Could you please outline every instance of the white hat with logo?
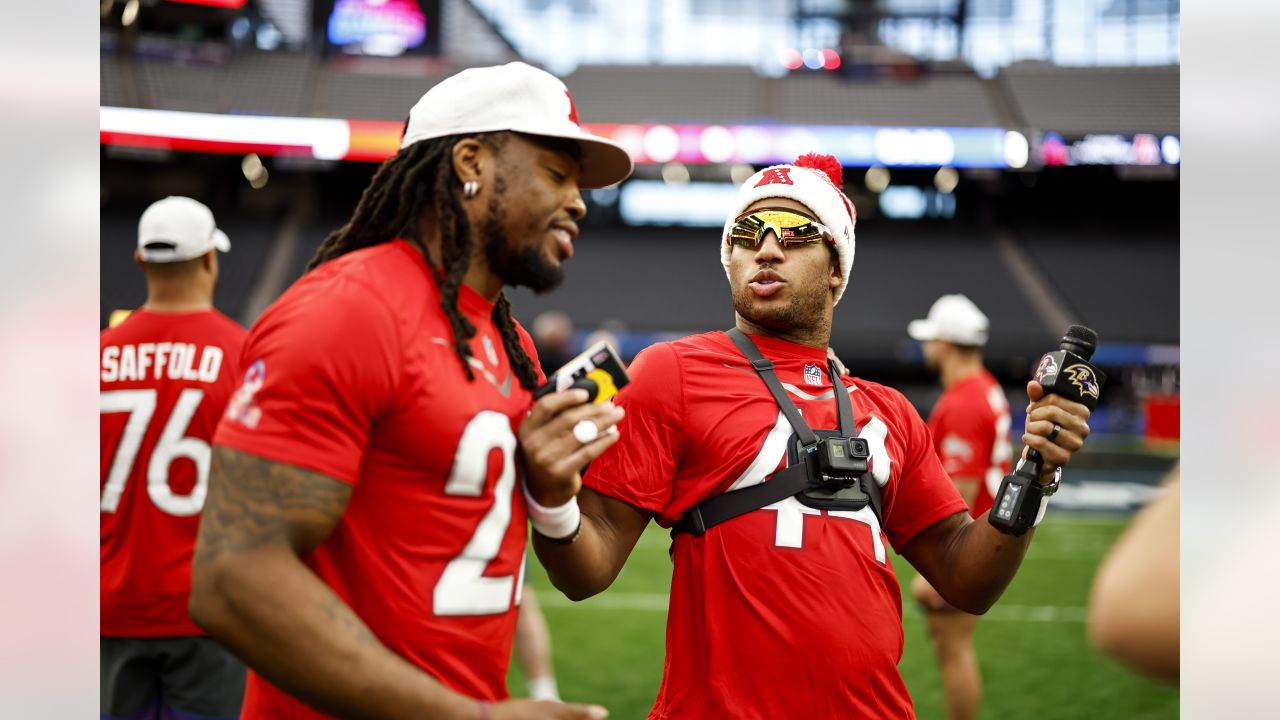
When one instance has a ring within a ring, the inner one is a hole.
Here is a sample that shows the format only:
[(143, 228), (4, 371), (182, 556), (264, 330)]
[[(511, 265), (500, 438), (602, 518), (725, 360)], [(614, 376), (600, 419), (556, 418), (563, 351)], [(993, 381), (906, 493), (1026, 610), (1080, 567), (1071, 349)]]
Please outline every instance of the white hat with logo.
[(142, 261), (152, 263), (166, 263), (186, 261), (199, 257), (214, 249), (224, 253), (232, 249), (227, 235), (217, 227), (211, 210), (203, 204), (190, 198), (179, 196), (169, 196), (150, 205), (140, 218), (138, 233), (138, 254)]
[(442, 81), (427, 91), (411, 110), (401, 149), (423, 140), (453, 135), (508, 131), (576, 141), (582, 150), (580, 188), (607, 187), (624, 179), (632, 172), (633, 162), (622, 146), (582, 130), (572, 97), (564, 83), (551, 74), (521, 62), (512, 62), (504, 65), (466, 69)]
[(916, 341), (941, 340), (964, 346), (984, 346), (988, 339), (989, 319), (971, 300), (961, 294), (949, 294), (941, 297), (932, 305), (926, 318), (911, 321), (908, 326), (908, 334)]

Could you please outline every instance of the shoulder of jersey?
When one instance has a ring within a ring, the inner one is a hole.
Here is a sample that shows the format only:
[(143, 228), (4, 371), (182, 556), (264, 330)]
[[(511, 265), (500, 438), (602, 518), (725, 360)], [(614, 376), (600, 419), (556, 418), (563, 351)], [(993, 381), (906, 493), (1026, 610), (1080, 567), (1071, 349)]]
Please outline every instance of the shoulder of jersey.
[(214, 316), (217, 322), (224, 329), (233, 335), (242, 336), (247, 333), (247, 329), (237, 321), (231, 318), (220, 311), (216, 311)]
[(910, 405), (910, 403), (902, 392), (889, 386), (854, 376), (848, 379), (850, 386), (856, 389), (873, 401), (882, 406), (897, 406)]
[[(314, 283), (323, 284), (356, 297), (363, 296), (375, 296), (393, 309), (406, 310), (418, 307), (439, 305), (435, 285), (427, 280), (427, 272), (416, 264), (413, 258), (392, 242), (382, 244), (357, 250), (327, 263), (303, 276), (298, 285)], [(417, 279), (422, 282), (400, 282), (400, 276)]]
[(719, 330), (685, 336), (674, 340), (655, 343), (650, 347), (665, 346), (678, 355), (685, 355), (691, 353), (699, 353), (722, 348), (731, 348), (734, 354), (741, 357), (733, 347), (731, 341)]

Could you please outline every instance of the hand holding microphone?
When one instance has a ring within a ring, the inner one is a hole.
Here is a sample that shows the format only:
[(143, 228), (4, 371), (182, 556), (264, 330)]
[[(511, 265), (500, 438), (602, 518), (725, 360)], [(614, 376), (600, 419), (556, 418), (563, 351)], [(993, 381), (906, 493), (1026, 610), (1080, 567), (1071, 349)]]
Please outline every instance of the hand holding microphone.
[[(1052, 423), (1045, 441), (1036, 443), (1063, 459), (1054, 458), (1058, 472), (1047, 486), (1040, 482), (1046, 460), (1042, 452), (1029, 444), (1025, 459), (1019, 463), (1014, 472), (1004, 478), (994, 499), (994, 504), (988, 516), (989, 522), (1002, 532), (1021, 536), (1037, 523), (1042, 511), (1042, 500), (1056, 492), (1062, 465), (1082, 443), (1087, 430), (1080, 413), (1073, 413), (1059, 402), (1052, 407), (1042, 406), (1028, 415), (1028, 430), (1033, 423)], [(1106, 376), (1089, 362), (1096, 348), (1097, 334), (1088, 328), (1072, 324), (1060, 342), (1060, 350), (1043, 355), (1033, 378), (1043, 387), (1046, 396), (1053, 394), (1074, 404), (1082, 405), (1086, 411), (1083, 417), (1096, 406)], [(1072, 428), (1069, 432), (1080, 437), (1074, 449), (1055, 444), (1064, 427), (1063, 423)]]

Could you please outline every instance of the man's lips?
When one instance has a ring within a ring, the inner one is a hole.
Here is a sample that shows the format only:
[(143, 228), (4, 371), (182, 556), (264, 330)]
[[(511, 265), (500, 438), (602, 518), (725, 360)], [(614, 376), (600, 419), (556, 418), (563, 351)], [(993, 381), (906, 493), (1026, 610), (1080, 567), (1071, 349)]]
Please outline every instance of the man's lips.
[(763, 298), (769, 297), (779, 291), (786, 282), (779, 274), (771, 270), (762, 270), (757, 272), (749, 283), (749, 287), (758, 297)]
[(564, 258), (568, 259), (572, 257), (574, 252), (572, 235), (566, 230), (562, 228), (552, 228), (551, 233)]
[(571, 258), (574, 253), (574, 249), (573, 244), (578, 234), (578, 228), (572, 223), (557, 223), (552, 226), (551, 232), (565, 259)]

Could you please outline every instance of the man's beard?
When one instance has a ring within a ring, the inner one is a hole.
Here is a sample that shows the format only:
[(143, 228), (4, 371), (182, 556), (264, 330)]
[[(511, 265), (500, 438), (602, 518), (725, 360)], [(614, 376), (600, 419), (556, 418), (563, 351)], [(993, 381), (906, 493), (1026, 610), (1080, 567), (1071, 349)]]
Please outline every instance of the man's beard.
[[(500, 221), (504, 214), (501, 197), (506, 185), (499, 178), (489, 204), (489, 217), (482, 229), (485, 254), (490, 268), (507, 286), (526, 286), (540, 295), (560, 285), (564, 278), (563, 269), (548, 258), (544, 248), (536, 244), (511, 247)], [(537, 234), (538, 228), (531, 223), (529, 235)]]
[(818, 286), (798, 291), (797, 286), (788, 284), (787, 288), (792, 291), (790, 300), (781, 305), (774, 303), (769, 306), (763, 301), (757, 298), (747, 284), (739, 284), (732, 289), (733, 301), (736, 312), (749, 321), (758, 326), (781, 331), (814, 327), (822, 321), (824, 305), (830, 292), (823, 286)]

